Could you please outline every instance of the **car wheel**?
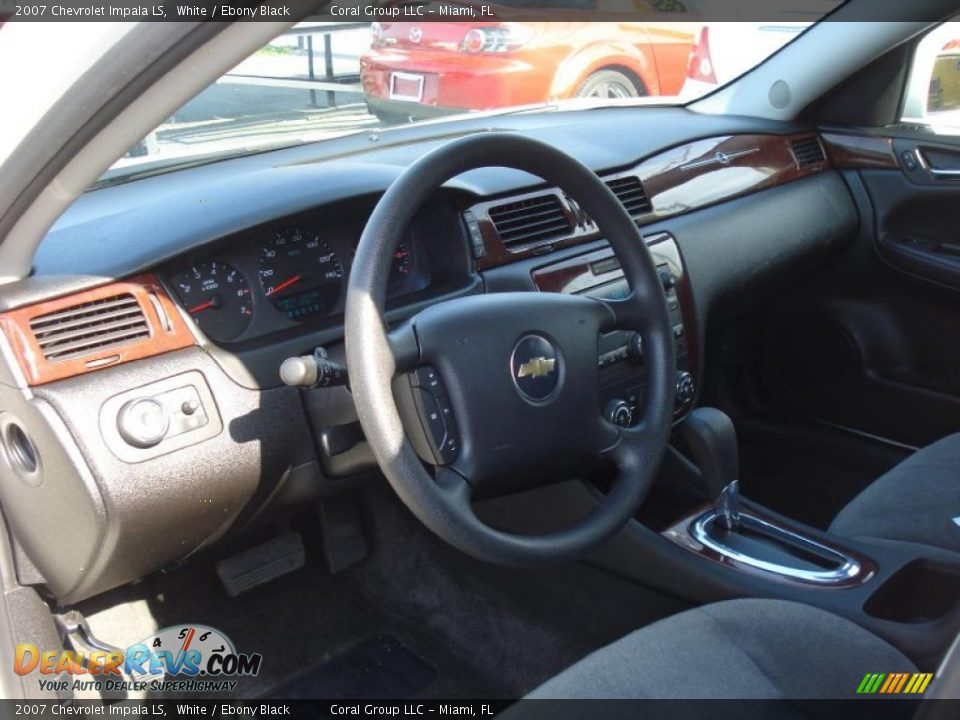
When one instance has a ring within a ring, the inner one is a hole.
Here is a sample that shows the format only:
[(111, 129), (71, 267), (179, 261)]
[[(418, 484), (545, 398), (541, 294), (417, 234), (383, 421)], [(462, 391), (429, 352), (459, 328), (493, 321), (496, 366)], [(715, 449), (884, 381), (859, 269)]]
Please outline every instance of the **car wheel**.
[(576, 93), (576, 97), (620, 98), (637, 97), (642, 94), (635, 81), (625, 73), (614, 70), (600, 70), (588, 76)]

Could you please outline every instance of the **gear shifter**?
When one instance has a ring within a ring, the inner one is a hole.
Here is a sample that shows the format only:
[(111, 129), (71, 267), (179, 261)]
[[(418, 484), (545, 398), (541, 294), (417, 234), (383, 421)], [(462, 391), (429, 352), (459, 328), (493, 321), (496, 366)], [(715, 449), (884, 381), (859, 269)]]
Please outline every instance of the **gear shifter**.
[(739, 466), (736, 432), (731, 418), (717, 408), (702, 407), (692, 411), (682, 425), (683, 434), (700, 470), (703, 484), (702, 489), (717, 510), (726, 528), (733, 531), (740, 523)]

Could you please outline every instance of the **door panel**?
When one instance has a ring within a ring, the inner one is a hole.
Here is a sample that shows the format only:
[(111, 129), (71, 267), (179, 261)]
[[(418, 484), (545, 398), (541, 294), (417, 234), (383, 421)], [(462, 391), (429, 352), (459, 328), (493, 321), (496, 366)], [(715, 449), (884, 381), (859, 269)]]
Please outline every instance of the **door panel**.
[[(861, 215), (860, 233), (848, 252), (810, 286), (783, 299), (768, 315), (764, 337), (764, 382), (777, 402), (790, 412), (808, 416), (919, 447), (960, 429), (960, 177), (930, 171), (960, 168), (960, 146), (905, 138), (888, 141), (886, 163), (875, 154), (865, 156), (860, 167), (855, 155), (838, 160)], [(872, 140), (866, 144), (876, 151), (878, 145)]]
[(956, 203), (960, 193), (960, 148), (950, 144), (896, 138), (892, 144), (901, 165), (902, 172), (863, 173), (878, 219), (877, 238), (878, 246), (884, 258), (894, 266), (920, 277), (960, 289), (960, 233), (957, 229), (957, 220), (960, 210)]

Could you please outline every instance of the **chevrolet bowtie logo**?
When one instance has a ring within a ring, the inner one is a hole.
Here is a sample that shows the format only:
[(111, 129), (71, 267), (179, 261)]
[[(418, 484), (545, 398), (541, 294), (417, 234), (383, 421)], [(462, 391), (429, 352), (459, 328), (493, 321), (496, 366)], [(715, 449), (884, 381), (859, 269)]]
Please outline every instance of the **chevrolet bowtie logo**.
[(520, 365), (517, 374), (517, 378), (533, 378), (544, 377), (555, 371), (556, 359), (541, 357), (536, 357)]

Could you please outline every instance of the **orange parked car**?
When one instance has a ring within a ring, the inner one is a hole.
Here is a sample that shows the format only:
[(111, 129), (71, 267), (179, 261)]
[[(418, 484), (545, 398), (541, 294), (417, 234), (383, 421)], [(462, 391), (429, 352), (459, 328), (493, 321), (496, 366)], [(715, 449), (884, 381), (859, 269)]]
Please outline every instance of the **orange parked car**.
[(647, 95), (676, 95), (683, 84), (695, 29), (689, 23), (503, 22), (386, 22), (372, 24), (372, 48), (361, 56), (361, 81), (369, 109), (383, 119), (421, 118), (439, 114), (515, 106), (576, 97), (626, 98)]

